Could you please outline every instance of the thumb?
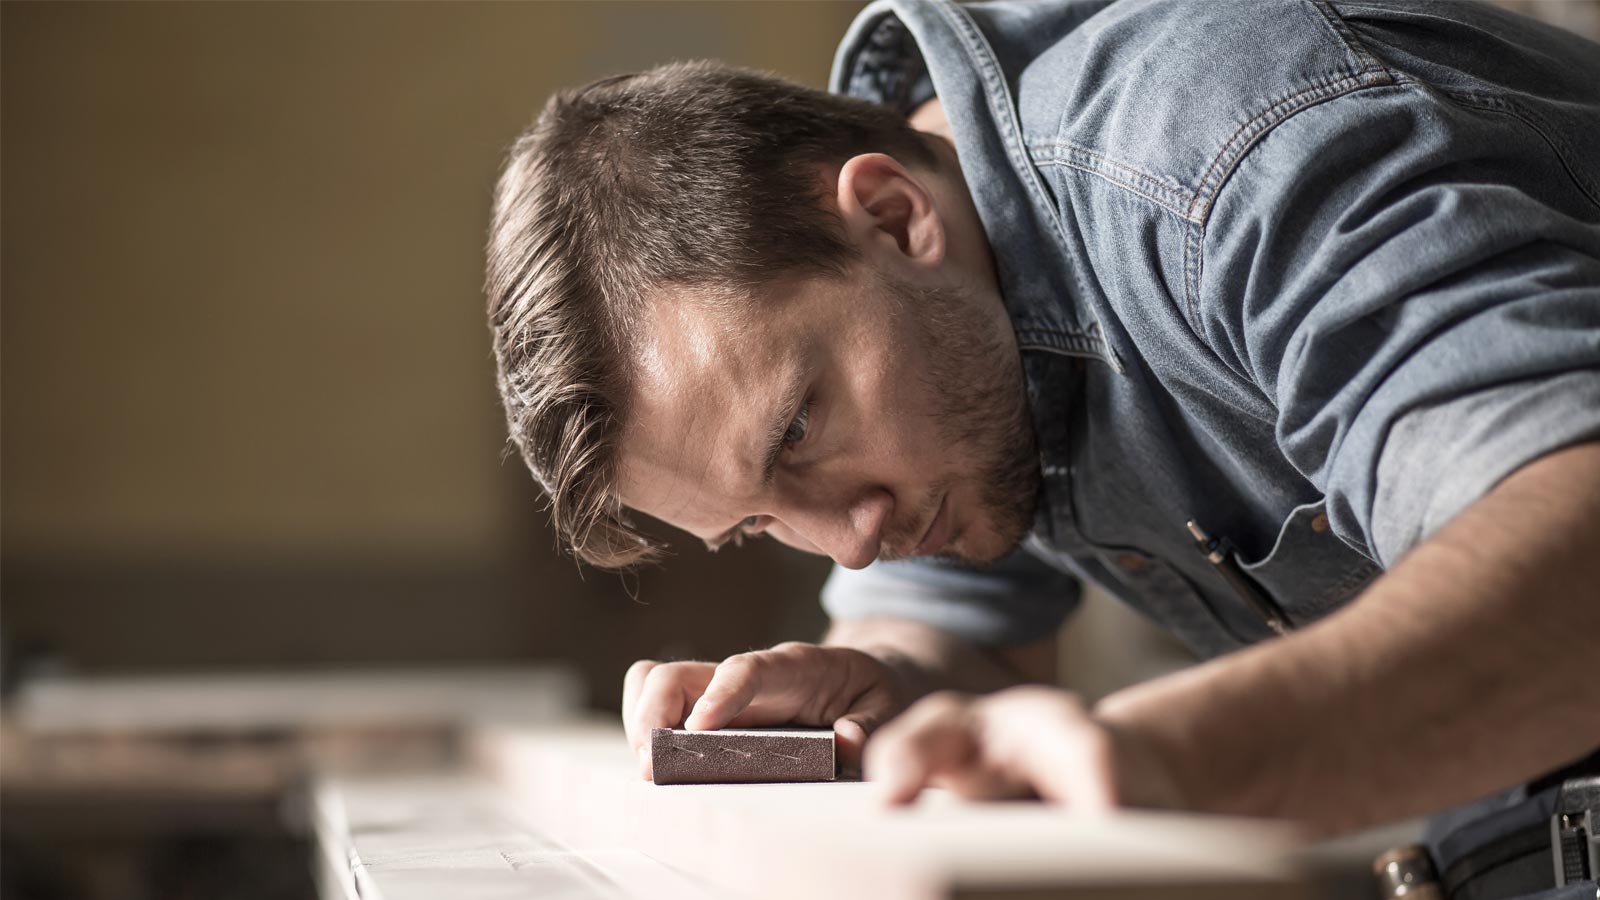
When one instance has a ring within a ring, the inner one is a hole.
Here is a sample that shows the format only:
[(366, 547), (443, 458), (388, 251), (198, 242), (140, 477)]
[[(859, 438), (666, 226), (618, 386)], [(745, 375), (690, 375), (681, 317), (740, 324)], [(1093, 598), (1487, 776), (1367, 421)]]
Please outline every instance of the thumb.
[(856, 777), (860, 777), (863, 751), (869, 735), (892, 716), (888, 710), (859, 710), (840, 717), (833, 722), (833, 727), (841, 773)]

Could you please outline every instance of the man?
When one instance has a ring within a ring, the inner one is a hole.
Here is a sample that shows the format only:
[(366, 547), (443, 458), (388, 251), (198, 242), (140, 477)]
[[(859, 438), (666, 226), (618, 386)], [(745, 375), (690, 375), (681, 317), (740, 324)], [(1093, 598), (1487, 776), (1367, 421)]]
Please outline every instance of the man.
[[(821, 645), (791, 643), (714, 663), (641, 661), (626, 674), (623, 720), (648, 778), (648, 731), (793, 722), (834, 727), (847, 760), (864, 757), (864, 772), (898, 802), (935, 783), (976, 798), (1036, 794), (1075, 808), (1140, 805), (1290, 817), (1337, 830), (1438, 809), (1531, 779), (1600, 747), (1600, 693), (1593, 670), (1600, 614), (1600, 48), (1492, 8), (1370, 2), (921, 4), (883, 0), (863, 12), (839, 51), (830, 96), (717, 64), (679, 64), (559, 93), (512, 151), (497, 193), (487, 272), (491, 322), (511, 436), (549, 497), (554, 524), (582, 560), (617, 567), (653, 557), (627, 511), (664, 520), (716, 547), (761, 534), (837, 561), (823, 598), (834, 622)], [(1084, 706), (1064, 691), (1017, 684), (1050, 680), (1051, 638), (1088, 577), (1165, 625), (1212, 661)]]

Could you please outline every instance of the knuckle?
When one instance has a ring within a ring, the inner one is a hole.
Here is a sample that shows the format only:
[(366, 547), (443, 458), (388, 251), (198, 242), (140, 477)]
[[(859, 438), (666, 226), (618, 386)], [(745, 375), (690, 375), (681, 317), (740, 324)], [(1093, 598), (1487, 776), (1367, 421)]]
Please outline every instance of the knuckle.
[(1104, 765), (1110, 763), (1113, 749), (1109, 735), (1101, 728), (1085, 726), (1074, 729), (1072, 737), (1079, 750), (1087, 760)]
[(984, 705), (999, 709), (1014, 709), (1020, 712), (1026, 710), (1030, 715), (1039, 714), (1050, 715), (1068, 719), (1087, 718), (1087, 710), (1076, 694), (1056, 688), (1042, 685), (1026, 685), (1017, 687), (992, 695)]
[(646, 690), (660, 690), (671, 686), (688, 674), (690, 664), (681, 662), (656, 663), (644, 672), (644, 682)]
[(925, 723), (908, 737), (907, 743), (912, 746), (919, 752), (926, 755), (950, 745), (958, 738), (962, 723), (952, 715), (946, 715)]
[(826, 652), (823, 648), (811, 643), (795, 641), (789, 641), (778, 644), (771, 648), (771, 654), (776, 657), (781, 657), (798, 664), (804, 664), (814, 662), (820, 659)]
[(952, 690), (941, 690), (928, 695), (917, 704), (925, 714), (946, 714), (954, 712), (963, 708), (972, 701), (968, 695)]
[(718, 679), (746, 677), (758, 670), (765, 663), (761, 651), (749, 651), (728, 657), (716, 666), (715, 675)]
[(771, 669), (792, 671), (813, 666), (818, 648), (813, 645), (797, 642), (785, 642), (755, 654), (754, 658), (762, 665)]
[(1060, 697), (1071, 696), (1060, 690), (1042, 685), (1029, 684), (1009, 688), (993, 695), (996, 700), (1006, 700), (1024, 703), (1057, 702)]

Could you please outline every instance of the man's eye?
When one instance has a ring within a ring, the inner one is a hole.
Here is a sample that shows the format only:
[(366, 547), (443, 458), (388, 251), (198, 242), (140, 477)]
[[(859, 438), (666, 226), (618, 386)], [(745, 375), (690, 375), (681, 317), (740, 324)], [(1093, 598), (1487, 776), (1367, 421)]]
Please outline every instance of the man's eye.
[(808, 427), (810, 403), (809, 400), (799, 411), (786, 430), (783, 440), (786, 445), (798, 444), (805, 439)]
[(759, 521), (760, 516), (749, 516), (742, 520), (740, 524), (740, 528), (747, 531), (755, 527)]

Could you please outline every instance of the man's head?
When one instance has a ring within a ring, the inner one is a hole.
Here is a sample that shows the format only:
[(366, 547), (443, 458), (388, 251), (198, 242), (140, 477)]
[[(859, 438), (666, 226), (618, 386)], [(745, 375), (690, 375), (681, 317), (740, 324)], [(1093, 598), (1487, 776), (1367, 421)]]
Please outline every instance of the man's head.
[(951, 151), (885, 108), (714, 63), (668, 66), (559, 93), (514, 147), (497, 190), (486, 283), (502, 395), (513, 440), (550, 499), (553, 522), (581, 559), (606, 567), (625, 566), (655, 553), (626, 518), (628, 509), (644, 512), (716, 544), (761, 532), (856, 567), (877, 558), (935, 552), (991, 560), (1012, 548), (1028, 526), (1038, 478), (1015, 344), (995, 287), (986, 245)]

